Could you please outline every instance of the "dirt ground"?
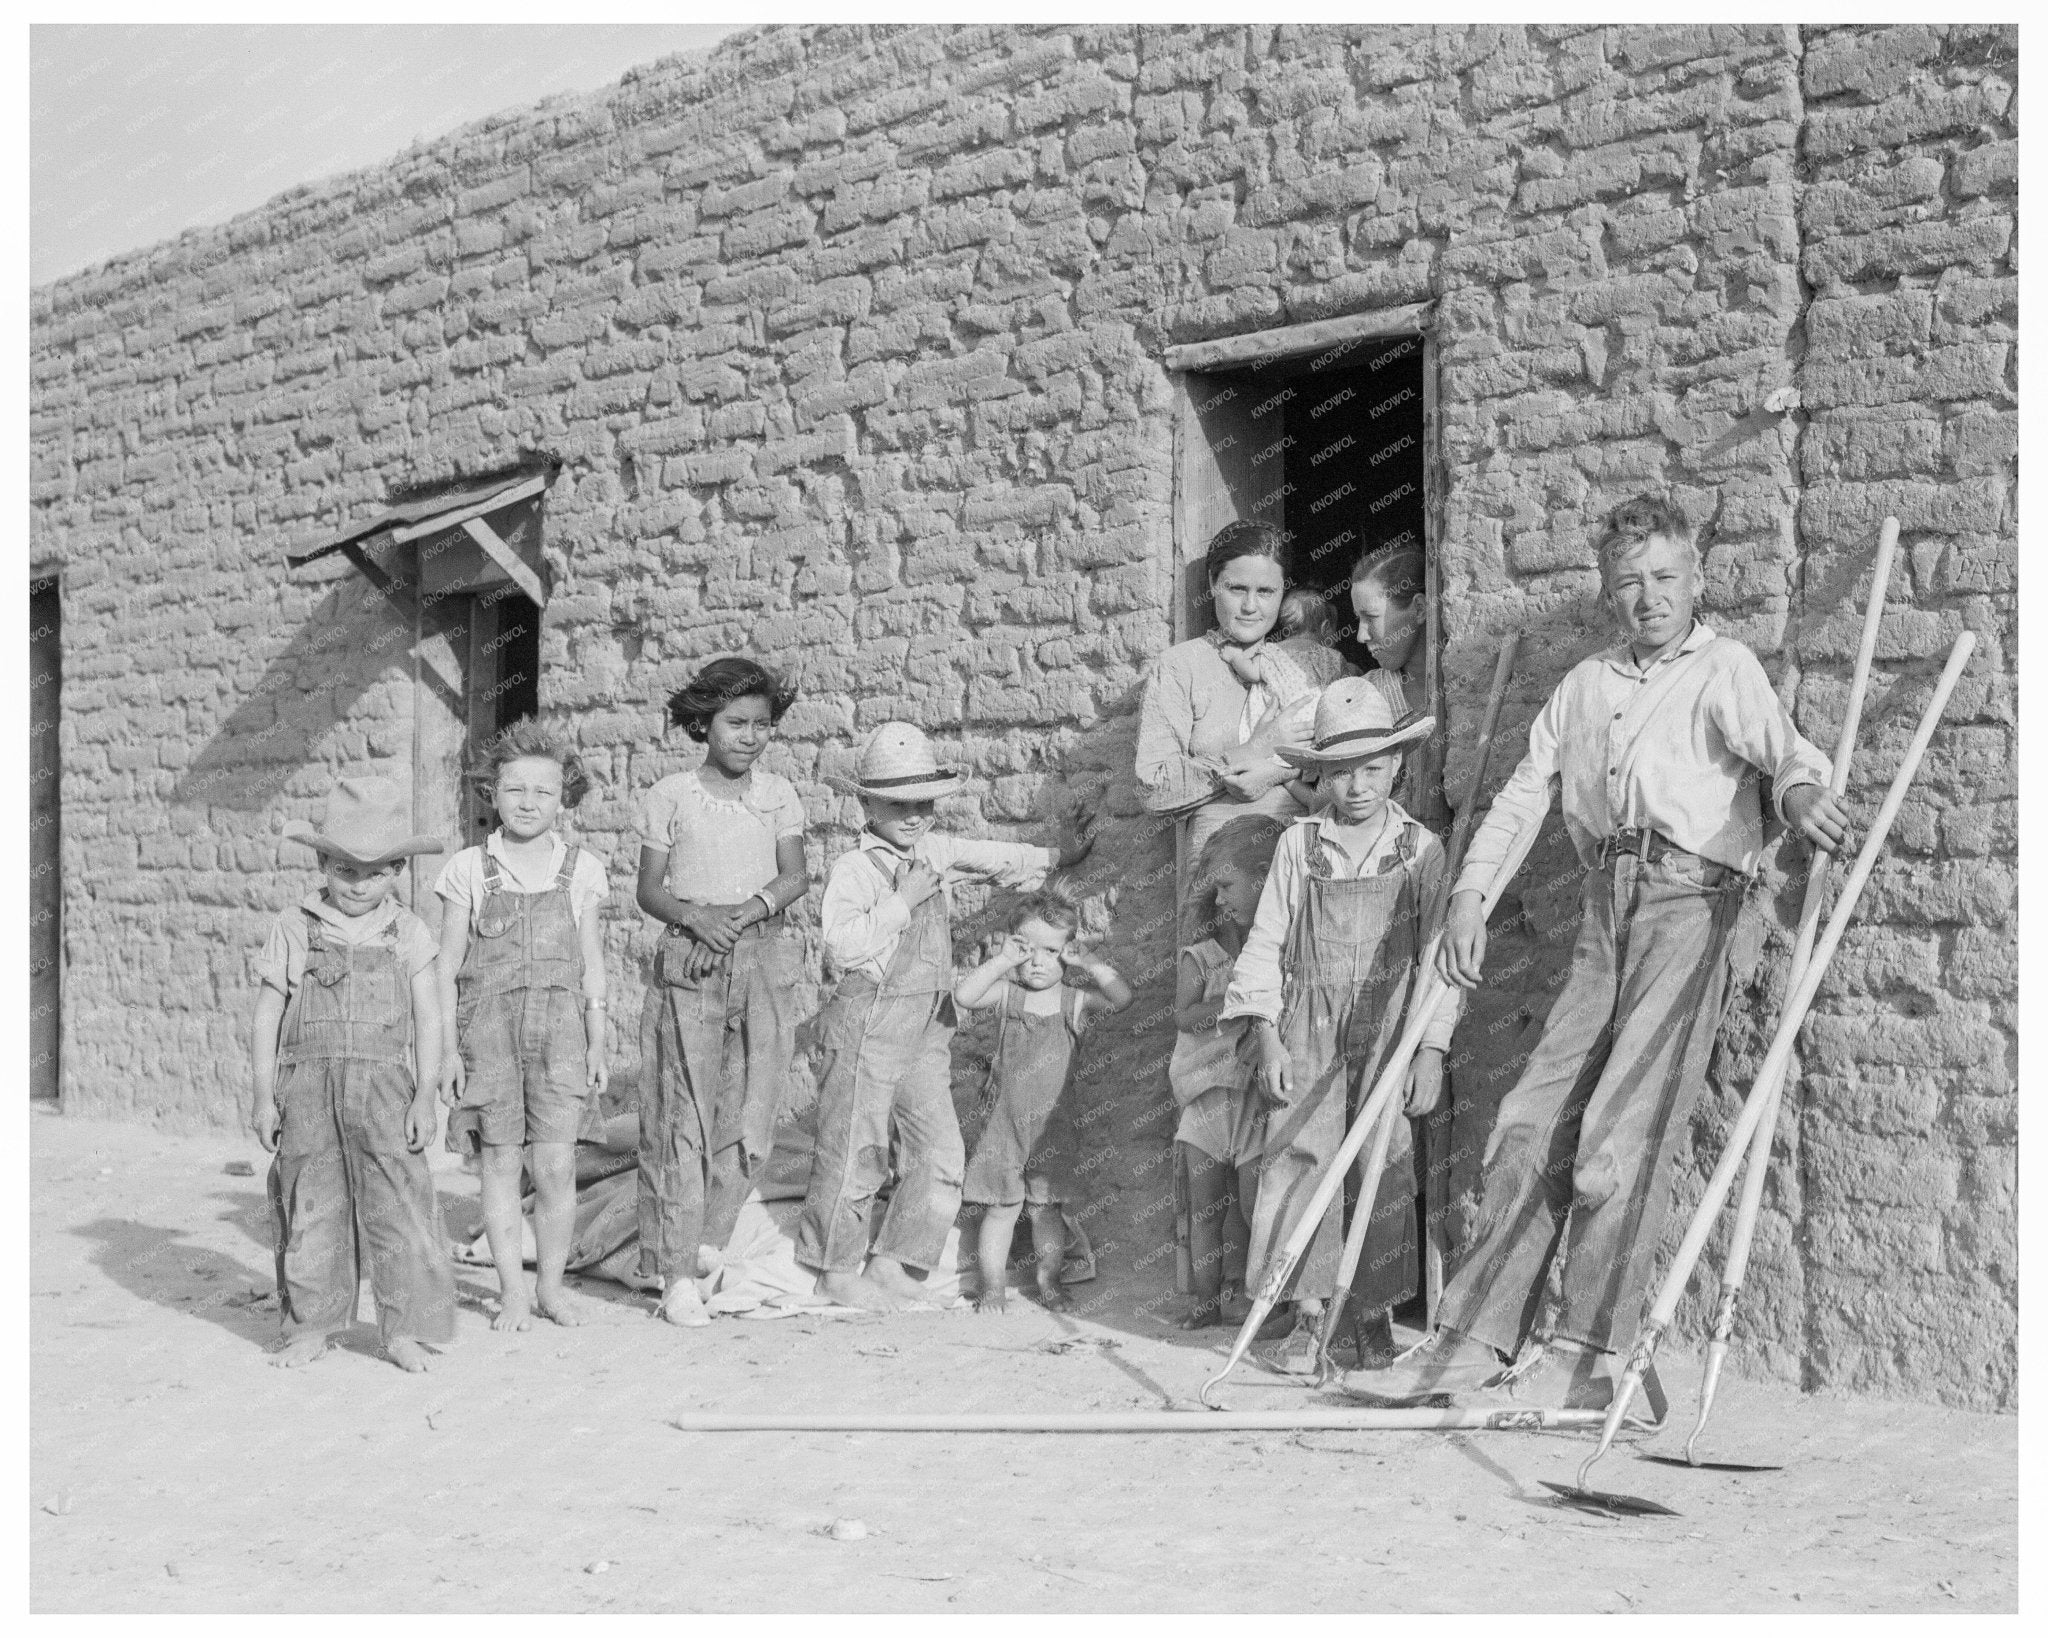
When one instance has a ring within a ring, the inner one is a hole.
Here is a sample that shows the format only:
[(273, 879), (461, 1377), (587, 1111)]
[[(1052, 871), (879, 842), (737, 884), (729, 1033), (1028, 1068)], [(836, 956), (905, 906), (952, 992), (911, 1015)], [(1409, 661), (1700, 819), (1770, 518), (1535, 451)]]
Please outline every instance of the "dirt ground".
[[(1680, 1518), (1614, 1520), (1558, 1507), (1539, 1480), (1569, 1480), (1587, 1447), (1583, 1437), (1535, 1434), (865, 1435), (679, 1433), (665, 1419), (680, 1410), (1111, 1408), (1186, 1406), (1220, 1358), (1223, 1332), (1190, 1343), (1130, 1309), (1075, 1322), (1020, 1304), (1004, 1317), (956, 1313), (660, 1327), (618, 1287), (588, 1284), (592, 1325), (494, 1336), (481, 1306), (493, 1278), (465, 1268), (459, 1339), (430, 1376), (408, 1377), (377, 1358), (369, 1324), (310, 1370), (268, 1368), (277, 1311), (250, 1301), (272, 1278), (260, 1150), (229, 1135), (181, 1138), (38, 1112), (32, 1119), (31, 1593), (36, 1611), (1477, 1611), (1948, 1611), (2016, 1609), (2017, 1419), (1822, 1397), (1738, 1379), (1724, 1386), (1706, 1454), (1786, 1467), (1743, 1476), (1664, 1468), (1617, 1449), (1595, 1482), (1664, 1500)], [(1235, 1408), (1283, 1408), (1309, 1391), (1242, 1369), (1227, 1392)], [(441, 1173), (452, 1230), (475, 1223), (474, 1181)], [(1687, 1426), (1696, 1370), (1681, 1358), (1666, 1364), (1676, 1427)], [(864, 1539), (832, 1540), (833, 1519), (862, 1520)], [(1640, 1448), (1677, 1451), (1684, 1434), (1667, 1431)]]

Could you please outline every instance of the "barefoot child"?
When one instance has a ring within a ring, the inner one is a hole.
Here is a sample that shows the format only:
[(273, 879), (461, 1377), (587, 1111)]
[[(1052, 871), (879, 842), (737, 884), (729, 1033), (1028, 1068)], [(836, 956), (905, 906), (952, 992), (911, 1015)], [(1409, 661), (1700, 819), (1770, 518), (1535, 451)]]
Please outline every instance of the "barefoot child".
[(1058, 1280), (1066, 1249), (1061, 1209), (1086, 1202), (1081, 1133), (1074, 1122), (1073, 1083), (1079, 1037), (1092, 1014), (1128, 1007), (1133, 994), (1119, 973), (1076, 943), (1080, 917), (1069, 896), (1048, 890), (1022, 900), (996, 953), (955, 983), (953, 997), (962, 1008), (1001, 1007), (1001, 1021), (988, 1081), (995, 1105), (967, 1166), (963, 1199), (984, 1208), (976, 1246), (981, 1285), (976, 1309), (1001, 1312), (1006, 1306), (1008, 1261), (1017, 1218), (1029, 1204), (1039, 1300), (1048, 1310), (1063, 1311), (1073, 1307)]
[[(1262, 1284), (1405, 1023), (1426, 928), (1440, 912), (1446, 862), (1440, 842), (1389, 798), (1405, 749), (1425, 739), (1435, 725), (1429, 717), (1398, 722), (1382, 693), (1364, 678), (1331, 683), (1316, 707), (1313, 743), (1281, 749), (1293, 765), (1321, 769), (1329, 811), (1295, 823), (1281, 839), (1251, 929), (1234, 967), (1220, 1017), (1253, 1019), (1257, 1088), (1269, 1104), (1248, 1264), (1249, 1282)], [(1383, 1313), (1415, 1293), (1419, 1278), (1409, 1122), (1396, 1121), (1376, 1202), (1357, 1202), (1375, 1214), (1352, 1290), (1360, 1312), (1373, 1317), (1382, 1345), (1391, 1337)], [(1321, 1310), (1334, 1291), (1344, 1225), (1341, 1199), (1333, 1200), (1293, 1278), (1296, 1325), (1272, 1363), (1293, 1375), (1314, 1372)], [(1436, 1106), (1455, 1009), (1444, 1005), (1411, 1067), (1403, 1108), (1418, 1117)]]
[(1193, 884), (1198, 906), (1206, 897), (1213, 909), (1202, 919), (1210, 934), (1181, 950), (1177, 971), (1175, 1020), (1178, 1032), (1168, 1074), (1171, 1092), (1181, 1111), (1175, 1137), (1186, 1199), (1182, 1231), (1188, 1262), (1187, 1287), (1196, 1300), (1179, 1328), (1195, 1329), (1222, 1324), (1225, 1270), (1224, 1224), (1232, 1204), (1234, 1179), (1238, 1208), (1247, 1219), (1253, 1212), (1253, 1170), (1264, 1135), (1258, 1118), (1262, 1105), (1249, 1088), (1249, 1072), (1239, 1052), (1241, 1025), (1221, 1026), (1219, 1019), (1234, 960), (1253, 921), (1276, 844), (1287, 828), (1285, 821), (1255, 815), (1230, 821), (1210, 838), (1195, 869)]
[[(839, 1303), (895, 1310), (921, 1299), (922, 1288), (906, 1269), (928, 1270), (938, 1261), (960, 1203), (964, 1150), (951, 1095), (950, 1047), (955, 1021), (948, 879), (974, 877), (1029, 890), (1041, 885), (1048, 870), (1084, 856), (1085, 843), (1063, 857), (1045, 847), (942, 836), (932, 831), (934, 801), (959, 789), (963, 775), (939, 768), (923, 731), (903, 722), (878, 725), (863, 745), (850, 789), (863, 803), (867, 822), (857, 844), (833, 864), (820, 911), (826, 954), (842, 976), (815, 1026), (820, 1050), (817, 1148), (797, 1239), (796, 1259), (819, 1272), (817, 1292)], [(869, 1219), (872, 1201), (888, 1177), (893, 1147), (898, 1182), (870, 1256)]]
[(343, 779), (331, 793), (318, 828), (289, 820), (282, 834), (317, 851), (326, 885), (278, 917), (257, 960), (259, 988), (253, 1019), (253, 1129), (274, 1158), (267, 1181), (274, 1222), (283, 1343), (271, 1362), (293, 1368), (313, 1361), (353, 1319), (364, 1262), (372, 1284), (384, 1354), (409, 1373), (428, 1369), (427, 1343), (447, 1343), (454, 1335), (454, 1286), (434, 1185), (422, 1154), (437, 1125), (428, 1076), (415, 1073), (421, 1057), (430, 1070), (440, 1051), (441, 1017), (431, 933), (392, 897), (404, 858), (443, 850), (433, 838), (409, 834), (409, 807), (398, 787), (383, 779)]
[[(590, 786), (577, 754), (533, 719), (522, 719), (485, 746), (475, 783), (501, 821), (483, 845), (463, 849), (444, 867), (434, 890), (445, 900), (438, 968), (443, 1008), (454, 1020), (441, 1060), (441, 1096), (452, 1106), (447, 1139), (452, 1151), (480, 1154), (483, 1219), (502, 1288), (494, 1330), (527, 1330), (533, 1310), (563, 1326), (584, 1322), (562, 1283), (575, 1209), (574, 1147), (590, 1098), (607, 1084), (604, 1025), (605, 975), (597, 914), (608, 886), (598, 857), (563, 840), (554, 827), (563, 807), (575, 808)], [(520, 1182), (523, 1155), (534, 1179), (537, 1281), (530, 1303), (523, 1270)]]
[(640, 1097), (639, 1221), (640, 1273), (662, 1281), (661, 1317), (681, 1326), (709, 1324), (694, 1279), (703, 1274), (699, 1248), (723, 1250), (770, 1146), (794, 1044), (793, 993), (802, 965), (801, 936), (785, 921), (784, 910), (808, 891), (802, 802), (790, 781), (755, 765), (796, 692), (752, 660), (721, 657), (668, 700), (670, 721), (706, 747), (702, 766), (659, 780), (641, 806), (638, 905), (667, 926), (657, 958), (659, 1020), (653, 1074), (643, 1076)]

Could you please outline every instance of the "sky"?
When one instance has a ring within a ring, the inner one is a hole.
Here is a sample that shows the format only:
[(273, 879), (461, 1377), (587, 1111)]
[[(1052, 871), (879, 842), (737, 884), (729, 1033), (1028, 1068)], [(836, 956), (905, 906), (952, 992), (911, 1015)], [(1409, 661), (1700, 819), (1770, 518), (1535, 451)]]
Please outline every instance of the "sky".
[(30, 30), (30, 281), (37, 286), (195, 227), (225, 221), (298, 184), (380, 163), (422, 138), (430, 139), (495, 112), (527, 106), (555, 93), (592, 91), (617, 82), (627, 69), (684, 51), (703, 51), (742, 24), (509, 24), (505, 25), (37, 25)]

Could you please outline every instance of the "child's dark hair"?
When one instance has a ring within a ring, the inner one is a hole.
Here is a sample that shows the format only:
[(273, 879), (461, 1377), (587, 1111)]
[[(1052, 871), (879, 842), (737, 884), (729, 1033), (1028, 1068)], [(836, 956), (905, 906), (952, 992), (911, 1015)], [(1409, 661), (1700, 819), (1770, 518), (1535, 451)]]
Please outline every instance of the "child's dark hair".
[(1336, 617), (1328, 602), (1320, 592), (1306, 587), (1295, 587), (1283, 596), (1272, 636), (1283, 639), (1305, 635), (1325, 644), (1333, 643), (1339, 635)]
[(1218, 877), (1227, 869), (1245, 877), (1263, 881), (1270, 870), (1275, 850), (1289, 823), (1270, 816), (1249, 815), (1231, 819), (1210, 836), (1200, 851), (1189, 887), (1198, 911), (1198, 923), (1205, 931), (1213, 929), (1217, 922), (1216, 893)]
[(529, 716), (518, 721), (483, 744), (469, 770), (473, 787), (484, 804), (495, 806), (495, 789), (501, 769), (510, 762), (527, 758), (551, 760), (561, 767), (563, 776), (562, 806), (573, 810), (591, 790), (591, 782), (577, 752), (567, 740)]
[(741, 698), (760, 697), (767, 702), (772, 723), (778, 723), (799, 695), (796, 688), (757, 662), (741, 657), (723, 657), (707, 663), (688, 684), (667, 698), (668, 722), (682, 727), (692, 740), (706, 741), (710, 720), (726, 706)]

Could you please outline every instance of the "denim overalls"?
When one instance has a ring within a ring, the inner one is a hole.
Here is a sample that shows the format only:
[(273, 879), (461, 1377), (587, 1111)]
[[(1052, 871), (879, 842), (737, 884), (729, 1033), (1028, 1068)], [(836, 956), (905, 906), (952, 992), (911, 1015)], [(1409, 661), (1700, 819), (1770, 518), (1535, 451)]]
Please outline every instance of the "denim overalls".
[(454, 1335), (454, 1283), (433, 1182), (423, 1156), (407, 1150), (404, 1121), (417, 1087), (410, 1059), (411, 983), (398, 958), (396, 917), (367, 944), (350, 945), (332, 937), (322, 919), (307, 910), (308, 946), (303, 979), (288, 1001), (281, 1029), (276, 1098), (282, 1129), (267, 1184), (275, 1224), (277, 1277), (284, 1334), (338, 1332), (352, 1323), (364, 1263), (371, 1281), (381, 1337), (445, 1342)]
[[(1424, 904), (1414, 876), (1421, 826), (1410, 820), (1398, 836), (1398, 861), (1376, 874), (1350, 879), (1331, 877), (1319, 838), (1311, 840), (1306, 875), (1282, 959), (1284, 1004), (1279, 1026), (1294, 1088), (1286, 1103), (1269, 1107), (1251, 1234), (1247, 1284), (1256, 1288), (1290, 1234), (1404, 1026), (1420, 944)], [(1362, 1312), (1374, 1312), (1402, 1301), (1417, 1289), (1414, 1152), (1408, 1119), (1397, 1116), (1352, 1294)], [(1298, 1268), (1291, 1293), (1298, 1298), (1327, 1298), (1333, 1294), (1344, 1229), (1341, 1197), (1333, 1200)]]
[(554, 881), (539, 894), (508, 890), (501, 861), (486, 847), (482, 859), (484, 894), (457, 980), (457, 1034), (466, 1074), (463, 1102), (449, 1116), (448, 1146), (461, 1153), (483, 1146), (576, 1142), (588, 1108), (586, 1044), (580, 1001), (583, 967), (580, 935), (569, 892), (580, 850), (568, 845)]
[[(945, 891), (942, 886), (915, 908), (881, 983), (859, 971), (844, 975), (818, 1021), (821, 1064), (816, 1151), (797, 1241), (798, 1261), (828, 1272), (858, 1271), (869, 1253), (868, 1222), (872, 1200), (890, 1174), (893, 1132), (897, 1183), (873, 1252), (927, 1271), (938, 1263), (960, 1203), (965, 1151), (951, 1097), (950, 1048), (957, 1017), (951, 997), (953, 954)], [(863, 856), (869, 868), (884, 869), (871, 852)]]

